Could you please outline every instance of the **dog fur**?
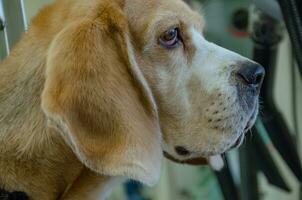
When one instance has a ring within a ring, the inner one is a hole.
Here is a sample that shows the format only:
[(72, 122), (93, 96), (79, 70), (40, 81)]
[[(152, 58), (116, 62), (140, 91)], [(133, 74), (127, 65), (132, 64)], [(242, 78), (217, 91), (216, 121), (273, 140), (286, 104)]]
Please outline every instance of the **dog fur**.
[[(210, 156), (223, 153), (238, 139), (249, 120), (254, 121), (257, 114), (258, 104), (257, 96), (252, 103), (252, 108), (242, 109), (231, 73), (238, 68), (238, 63), (249, 60), (206, 41), (202, 35), (204, 24), (203, 18), (180, 0), (57, 0), (51, 5), (43, 9), (33, 20), (28, 31), (6, 59), (0, 65), (0, 163), (0, 186), (9, 191), (25, 191), (32, 200), (74, 199), (106, 199), (114, 185), (128, 178), (134, 179), (153, 186), (159, 179), (163, 150), (179, 160), (183, 160)], [(183, 42), (178, 49), (168, 50), (158, 44), (157, 39), (160, 35), (175, 25), (181, 26)], [(193, 153), (189, 156), (179, 156), (173, 148), (178, 145), (188, 147)]]

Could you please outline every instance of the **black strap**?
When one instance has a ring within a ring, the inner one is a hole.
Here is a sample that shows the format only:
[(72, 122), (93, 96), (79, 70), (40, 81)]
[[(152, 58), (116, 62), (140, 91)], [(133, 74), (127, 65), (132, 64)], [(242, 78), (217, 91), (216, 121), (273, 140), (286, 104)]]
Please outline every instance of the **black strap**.
[(9, 192), (3, 189), (0, 189), (0, 200), (29, 200), (28, 195), (27, 197), (26, 193), (17, 191), (11, 192)]

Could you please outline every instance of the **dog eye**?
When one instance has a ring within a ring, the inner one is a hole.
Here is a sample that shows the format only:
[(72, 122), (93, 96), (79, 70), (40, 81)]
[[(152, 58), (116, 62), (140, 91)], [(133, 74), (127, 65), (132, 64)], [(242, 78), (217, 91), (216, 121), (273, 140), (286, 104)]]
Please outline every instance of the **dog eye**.
[(176, 47), (179, 43), (180, 41), (180, 37), (179, 28), (173, 28), (169, 30), (162, 34), (159, 39), (160, 44), (165, 47), (169, 49)]

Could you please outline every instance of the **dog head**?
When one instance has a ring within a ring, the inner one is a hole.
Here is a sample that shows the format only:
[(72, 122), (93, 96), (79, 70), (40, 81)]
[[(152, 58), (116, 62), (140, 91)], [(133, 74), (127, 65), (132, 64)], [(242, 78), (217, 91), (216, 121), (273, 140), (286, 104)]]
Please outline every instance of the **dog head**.
[(147, 1), (141, 4), (139, 0), (130, 1), (137, 6), (129, 6), (127, 12), (131, 19), (129, 22), (136, 45), (138, 61), (156, 99), (164, 141), (164, 151), (176, 160), (183, 161), (201, 157), (207, 158), (224, 152), (233, 146), (241, 144), (245, 132), (254, 124), (258, 110), (258, 96), (264, 75), (263, 67), (250, 60), (207, 41), (203, 36), (204, 20), (199, 14), (193, 11), (181, 1), (168, 0), (164, 1)]
[(42, 107), (52, 126), (57, 128), (78, 157), (86, 166), (95, 171), (110, 176), (126, 176), (151, 185), (159, 179), (160, 165), (163, 151), (176, 160), (183, 162), (197, 158), (208, 158), (222, 153), (241, 142), (245, 131), (253, 125), (258, 111), (258, 96), (264, 73), (263, 67), (249, 60), (207, 41), (203, 36), (204, 21), (200, 15), (193, 11), (181, 0), (100, 0), (89, 2), (74, 1), (70, 13), (76, 13), (73, 20), (69, 20), (52, 41), (48, 53), (46, 72), (46, 82), (42, 97)]

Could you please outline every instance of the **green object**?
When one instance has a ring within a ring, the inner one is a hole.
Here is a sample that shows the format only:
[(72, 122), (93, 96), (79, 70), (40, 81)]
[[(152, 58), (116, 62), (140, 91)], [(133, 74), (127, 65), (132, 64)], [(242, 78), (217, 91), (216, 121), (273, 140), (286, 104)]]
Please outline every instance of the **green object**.
[(256, 122), (255, 126), (259, 133), (261, 137), (265, 144), (266, 145), (271, 145), (272, 143), (271, 139), (270, 139), (268, 134), (261, 120), (262, 119), (258, 119)]
[(198, 183), (192, 187), (193, 200), (205, 200), (203, 199), (212, 200), (222, 200), (224, 199), (221, 191), (220, 186), (213, 171), (208, 167), (201, 167), (198, 176), (199, 174), (200, 179)]

